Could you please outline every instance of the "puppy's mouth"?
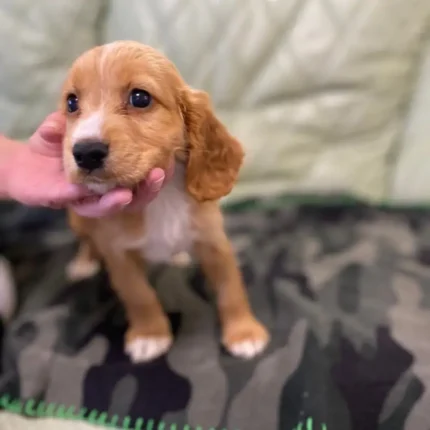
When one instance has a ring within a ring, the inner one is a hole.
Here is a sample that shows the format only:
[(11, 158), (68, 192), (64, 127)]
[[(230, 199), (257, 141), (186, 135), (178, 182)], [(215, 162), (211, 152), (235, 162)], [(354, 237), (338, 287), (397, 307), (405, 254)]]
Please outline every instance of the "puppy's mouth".
[(101, 195), (105, 194), (113, 189), (118, 188), (132, 188), (132, 185), (125, 186), (119, 178), (117, 178), (112, 174), (104, 167), (89, 171), (90, 170), (83, 169), (78, 167), (74, 174), (76, 182), (82, 184), (92, 192), (96, 194)]
[(86, 180), (84, 183), (85, 185), (88, 189), (96, 194), (102, 195), (105, 194), (113, 189), (117, 187), (117, 184), (111, 181), (100, 182), (91, 180)]
[(88, 188), (88, 190), (100, 196), (101, 196), (115, 189), (120, 188), (126, 188), (132, 191), (134, 198), (137, 194), (138, 190), (138, 185), (132, 186), (126, 186), (122, 185), (118, 182), (112, 179), (108, 180), (102, 180), (95, 177), (89, 176), (81, 183)]
[(169, 172), (174, 170), (175, 163), (173, 157), (163, 163), (149, 162), (142, 166), (136, 163), (133, 167), (130, 162), (126, 170), (122, 171), (114, 166), (116, 159), (103, 160), (103, 163), (96, 165), (80, 165), (75, 158), (74, 168), (71, 173), (72, 182), (80, 184), (84, 186), (91, 192), (99, 196), (101, 196), (115, 189), (129, 189), (135, 196), (141, 192), (143, 183), (147, 183), (147, 178), (152, 169), (164, 164), (168, 167), (163, 167), (166, 173), (166, 177), (169, 176)]

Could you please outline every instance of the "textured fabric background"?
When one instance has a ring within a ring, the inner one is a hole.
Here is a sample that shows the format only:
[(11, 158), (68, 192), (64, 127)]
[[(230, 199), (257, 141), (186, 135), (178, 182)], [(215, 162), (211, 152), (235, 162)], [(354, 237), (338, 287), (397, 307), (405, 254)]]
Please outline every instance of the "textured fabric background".
[(98, 42), (120, 39), (136, 39), (162, 49), (177, 65), (190, 84), (210, 92), (221, 117), (246, 146), (247, 158), (240, 182), (229, 198), (303, 191), (322, 192), (344, 191), (375, 200), (390, 197), (401, 199), (411, 196), (423, 200), (430, 192), (425, 163), (429, 131), (426, 119), (429, 106), (430, 71), (421, 65), (429, 46), (428, 37), (430, 2), (426, 0), (229, 0), (156, 0), (56, 1), (6, 0), (0, 3), (0, 63), (0, 131), (21, 138), (28, 137), (46, 114), (56, 107), (59, 88), (69, 65), (76, 56)]
[[(333, 430), (426, 430), (430, 427), (428, 333), (430, 329), (429, 306), (429, 240), (428, 213), (386, 212), (362, 208), (333, 210), (295, 207), (279, 211), (263, 211), (229, 218), (229, 227), (238, 248), (253, 305), (275, 337), (265, 356), (243, 366), (219, 350), (216, 318), (197, 271), (181, 274), (162, 271), (155, 280), (180, 338), (169, 355), (151, 366), (132, 367), (120, 350), (124, 324), (120, 309), (101, 278), (91, 281), (88, 289), (64, 284), (63, 267), (71, 255), (74, 240), (61, 221), (50, 212), (9, 208), (0, 221), (0, 251), (15, 265), (21, 290), (19, 318), (8, 329), (2, 355), (0, 388), (11, 395), (93, 408), (135, 417), (141, 413), (166, 422), (227, 426), (228, 430), (290, 430), (309, 417)], [(407, 196), (423, 201), (430, 192), (426, 165), (429, 103), (428, 33), (430, 6), (429, 0), (230, 0), (156, 0), (100, 1), (4, 0), (0, 5), (0, 132), (25, 139), (55, 105), (62, 80), (72, 59), (96, 43), (121, 38), (137, 39), (164, 50), (178, 66), (190, 84), (210, 91), (220, 116), (245, 145), (249, 156), (232, 199), (258, 194), (267, 195), (289, 191), (345, 191), (376, 200), (389, 196), (404, 201)]]
[(238, 253), (252, 304), (257, 314), (270, 329), (272, 336), (270, 347), (262, 356), (245, 363), (229, 356), (219, 345), (219, 328), (213, 303), (199, 269), (165, 268), (152, 272), (152, 282), (170, 315), (176, 341), (168, 355), (147, 364), (133, 366), (122, 351), (125, 325), (122, 308), (108, 288), (104, 275), (70, 286), (64, 281), (64, 267), (73, 254), (73, 241), (61, 217), (49, 211), (15, 211), (15, 217), (0, 215), (8, 228), (0, 231), (0, 251), (11, 260), (19, 275), (20, 295), (20, 313), (6, 331), (3, 344), (0, 377), (0, 407), (4, 405), (4, 395), (37, 402), (26, 413), (35, 413), (37, 403), (63, 405), (63, 415), (70, 405), (77, 411), (84, 406), (88, 420), (93, 410), (108, 417), (153, 420), (144, 429), (171, 430), (170, 424), (176, 423), (176, 430), (299, 430), (298, 424), (312, 418), (313, 430), (428, 430), (430, 426), (430, 359), (428, 345), (430, 322), (430, 228), (428, 212), (376, 210), (360, 205), (348, 208), (292, 206), (279, 210), (258, 210), (228, 215), (227, 225)]
[(15, 138), (24, 139), (30, 136), (47, 114), (57, 108), (60, 89), (69, 66), (77, 56), (97, 43), (96, 35), (97, 21), (100, 15), (101, 0), (70, 0), (42, 0), (35, 2), (31, 0), (2, 0), (0, 6), (0, 132)]
[(189, 83), (210, 92), (223, 119), (247, 146), (247, 159), (240, 183), (228, 198), (293, 191), (348, 191), (374, 200), (389, 196), (392, 166), (399, 151), (409, 106), (421, 64), (421, 55), (428, 43), (425, 32), (430, 23), (430, 3), (426, 0), (394, 0), (389, 2), (370, 0), (301, 0), (271, 1), (267, 0), (199, 1), (161, 0), (156, 2), (132, 0), (125, 9), (121, 0), (111, 0), (112, 7), (107, 20), (106, 39), (137, 39), (162, 49), (178, 66)]
[(430, 160), (430, 43), (423, 53), (423, 64), (415, 92), (410, 102), (410, 111), (409, 120), (405, 129), (402, 141), (401, 150), (398, 155), (398, 163), (394, 164), (393, 175), (393, 182), (389, 198), (392, 201), (404, 204), (415, 204), (418, 202), (425, 202), (428, 204), (430, 200), (430, 173), (428, 160)]

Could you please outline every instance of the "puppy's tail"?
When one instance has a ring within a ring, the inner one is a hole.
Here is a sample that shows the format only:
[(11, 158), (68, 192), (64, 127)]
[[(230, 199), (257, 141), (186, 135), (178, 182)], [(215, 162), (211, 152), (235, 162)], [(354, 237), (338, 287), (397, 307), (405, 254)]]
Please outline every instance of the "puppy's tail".
[(2, 257), (0, 257), (0, 319), (6, 322), (11, 319), (15, 310), (16, 304), (16, 286), (13, 278), (12, 271), (11, 267), (8, 261)]

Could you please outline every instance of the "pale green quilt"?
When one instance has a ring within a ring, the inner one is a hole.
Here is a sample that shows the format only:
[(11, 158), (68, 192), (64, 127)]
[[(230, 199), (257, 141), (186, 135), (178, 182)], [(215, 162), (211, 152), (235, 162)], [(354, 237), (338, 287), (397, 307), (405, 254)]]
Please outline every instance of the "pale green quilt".
[(373, 200), (392, 199), (399, 201), (424, 200), (430, 193), (430, 179), (426, 169), (429, 152), (430, 68), (425, 62), (429, 48), (428, 37), (430, 6), (429, 0), (307, 0), (241, 0), (200, 2), (188, 0), (105, 0), (50, 1), (10, 0), (0, 4), (0, 131), (19, 138), (26, 138), (49, 111), (55, 109), (59, 90), (68, 66), (78, 54), (97, 43), (117, 39), (136, 39), (162, 49), (177, 65), (190, 85), (210, 91), (220, 116), (245, 145), (247, 156), (240, 182), (230, 199), (294, 192), (321, 193), (348, 192)]

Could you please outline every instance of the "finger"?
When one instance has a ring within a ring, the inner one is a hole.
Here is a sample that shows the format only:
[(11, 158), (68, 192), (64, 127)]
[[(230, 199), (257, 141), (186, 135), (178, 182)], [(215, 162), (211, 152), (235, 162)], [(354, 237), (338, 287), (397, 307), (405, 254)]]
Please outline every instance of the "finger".
[(89, 190), (89, 189), (82, 185), (71, 184), (64, 181), (65, 182), (59, 180), (56, 187), (51, 190), (51, 196), (48, 200), (53, 204), (64, 205), (76, 202), (86, 198), (94, 196), (94, 193)]
[(175, 165), (174, 160), (172, 160), (165, 172), (165, 179), (164, 183), (165, 183), (170, 180), (173, 176), (175, 169)]
[(54, 112), (47, 117), (44, 121), (39, 128), (39, 133), (42, 138), (48, 141), (60, 140), (65, 131), (66, 123), (66, 119), (62, 113), (58, 112)]
[(46, 204), (47, 205), (42, 205), (51, 209), (59, 210), (64, 209), (68, 206), (66, 204), (58, 203), (59, 202), (54, 202), (51, 201)]
[(166, 177), (164, 171), (159, 168), (154, 168), (149, 174), (146, 180), (141, 183), (136, 191), (134, 198), (131, 190), (125, 189), (116, 189), (109, 192), (96, 201), (82, 201), (78, 203), (74, 202), (72, 205), (73, 209), (81, 216), (93, 218), (106, 216), (114, 213), (126, 208), (135, 209), (139, 209), (150, 202), (157, 196), (163, 185)]
[(161, 169), (155, 168), (157, 169), (152, 170), (148, 176), (146, 180), (146, 194), (144, 191), (143, 196), (143, 201), (150, 202), (156, 197), (162, 188), (167, 179), (165, 172)]
[(133, 198), (133, 194), (132, 190), (124, 188), (118, 188), (109, 192), (101, 197), (100, 201), (100, 205), (107, 210), (115, 210), (118, 208), (123, 208), (130, 204)]
[(133, 195), (130, 189), (118, 189), (117, 190), (113, 190), (99, 198), (88, 201), (74, 202), (71, 206), (78, 215), (91, 218), (95, 218), (107, 216), (115, 213), (123, 209), (132, 201)]
[(137, 187), (133, 201), (129, 206), (130, 209), (141, 209), (145, 205), (152, 201), (158, 194), (162, 187), (165, 180), (165, 174), (162, 169), (156, 168), (151, 171), (145, 181), (142, 181)]
[(65, 130), (66, 121), (64, 115), (59, 112), (56, 112), (51, 114), (47, 117), (29, 140), (35, 149), (45, 155), (54, 156), (60, 156), (62, 151), (61, 145)]

